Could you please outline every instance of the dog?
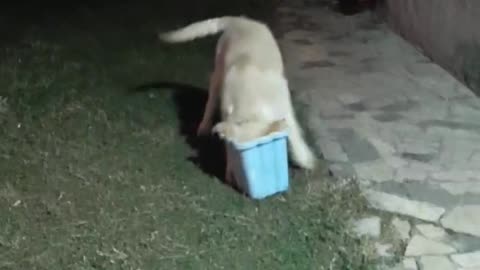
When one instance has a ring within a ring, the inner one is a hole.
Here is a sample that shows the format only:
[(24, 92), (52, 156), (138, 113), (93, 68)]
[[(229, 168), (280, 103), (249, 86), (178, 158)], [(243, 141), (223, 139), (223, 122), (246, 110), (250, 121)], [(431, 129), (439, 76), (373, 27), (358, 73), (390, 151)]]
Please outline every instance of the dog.
[[(248, 140), (261, 136), (283, 121), (287, 128), (289, 146), (293, 161), (300, 167), (310, 170), (314, 169), (316, 161), (313, 153), (306, 143), (303, 137), (303, 132), (297, 121), (293, 108), (287, 79), (284, 73), (283, 59), (277, 43), (267, 24), (242, 16), (225, 16), (205, 20), (193, 23), (177, 30), (159, 34), (159, 38), (165, 42), (174, 43), (190, 41), (198, 38), (223, 32), (216, 46), (214, 70), (210, 77), (208, 98), (202, 120), (197, 130), (197, 135), (204, 135), (210, 132), (218, 133), (222, 137), (233, 138), (241, 140)], [(212, 128), (212, 117), (220, 98), (222, 121)], [(226, 180), (230, 179), (232, 173), (229, 161), (227, 157)]]

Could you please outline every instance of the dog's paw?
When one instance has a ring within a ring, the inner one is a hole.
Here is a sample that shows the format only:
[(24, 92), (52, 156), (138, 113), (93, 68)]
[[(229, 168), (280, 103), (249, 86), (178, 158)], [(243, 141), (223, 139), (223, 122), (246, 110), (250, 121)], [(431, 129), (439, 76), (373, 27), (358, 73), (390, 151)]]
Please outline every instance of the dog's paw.
[(228, 126), (228, 124), (224, 122), (221, 122), (217, 124), (212, 128), (212, 133), (215, 134), (217, 134), (221, 139), (228, 137), (230, 134)]

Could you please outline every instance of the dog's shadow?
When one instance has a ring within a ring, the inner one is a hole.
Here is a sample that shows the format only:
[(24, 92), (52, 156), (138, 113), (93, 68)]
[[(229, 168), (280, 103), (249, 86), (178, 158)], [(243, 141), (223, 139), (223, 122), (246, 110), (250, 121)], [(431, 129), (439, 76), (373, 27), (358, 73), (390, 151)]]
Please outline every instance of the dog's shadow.
[[(195, 154), (187, 158), (202, 170), (206, 174), (213, 176), (222, 181), (224, 180), (225, 167), (226, 161), (224, 143), (216, 136), (211, 135), (203, 136), (199, 136), (195, 133), (201, 120), (206, 102), (208, 97), (208, 90), (186, 84), (174, 82), (153, 82), (138, 86), (130, 90), (131, 93), (155, 90), (165, 90), (172, 91), (176, 109), (180, 121), (179, 131), (186, 141), (194, 150)], [(219, 118), (218, 111), (213, 120), (214, 124)]]

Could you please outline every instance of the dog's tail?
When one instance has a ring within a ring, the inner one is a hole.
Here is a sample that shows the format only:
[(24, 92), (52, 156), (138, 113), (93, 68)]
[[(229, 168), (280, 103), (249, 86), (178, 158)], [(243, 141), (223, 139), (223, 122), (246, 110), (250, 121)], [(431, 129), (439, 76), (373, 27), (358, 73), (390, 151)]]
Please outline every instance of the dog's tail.
[(173, 43), (190, 41), (199, 38), (207, 36), (216, 34), (224, 30), (235, 18), (230, 16), (226, 16), (222, 17), (218, 17), (192, 23), (182, 28), (164, 33), (159, 34), (159, 38), (163, 41)]
[(286, 117), (286, 121), (288, 128), (288, 138), (290, 146), (290, 153), (291, 151), (293, 161), (302, 168), (311, 170), (315, 168), (316, 162), (315, 156), (311, 150), (308, 146), (303, 137), (303, 133), (301, 128), (297, 121), (292, 107), (288, 113)]

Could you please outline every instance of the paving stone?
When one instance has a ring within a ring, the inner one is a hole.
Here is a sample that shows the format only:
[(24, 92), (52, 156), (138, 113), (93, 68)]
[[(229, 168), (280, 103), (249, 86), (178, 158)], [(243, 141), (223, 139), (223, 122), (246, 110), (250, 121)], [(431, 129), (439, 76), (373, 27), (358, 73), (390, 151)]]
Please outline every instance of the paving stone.
[(473, 155), (469, 158), (469, 162), (473, 164), (480, 164), (480, 152), (479, 150), (475, 150), (472, 154)]
[(376, 242), (374, 246), (375, 246), (375, 251), (377, 256), (382, 257), (393, 257), (393, 255), (391, 251), (393, 247), (393, 245), (392, 244), (388, 244)]
[(319, 147), (322, 154), (326, 160), (334, 162), (345, 162), (349, 161), (348, 158), (347, 154), (343, 151), (342, 146), (337, 142), (331, 139), (325, 138), (326, 137), (322, 138), (318, 138), (317, 140), (317, 144)]
[(352, 104), (359, 103), (361, 102), (363, 98), (358, 95), (356, 95), (352, 93), (342, 93), (338, 95), (337, 98), (344, 106), (347, 106)]
[(387, 142), (376, 136), (369, 136), (367, 139), (376, 149), (381, 157), (385, 159), (391, 158), (394, 157), (396, 150), (392, 145)]
[(429, 80), (432, 79), (442, 80), (444, 78), (442, 77), (446, 77), (451, 81), (453, 80), (449, 77), (445, 70), (444, 70), (439, 66), (434, 63), (431, 62), (427, 63), (423, 63), (413, 62), (415, 63), (410, 63), (406, 65), (405, 66), (405, 70), (411, 74), (411, 75), (421, 77)]
[(430, 174), (436, 172), (441, 171), (442, 169), (440, 165), (432, 162), (428, 163), (426, 163), (415, 161), (411, 161), (410, 159), (408, 166), (409, 167), (413, 170), (421, 170), (425, 171)]
[(460, 138), (477, 138), (480, 132), (480, 125), (475, 123), (466, 123), (457, 121), (447, 120), (426, 120), (417, 124), (422, 128), (426, 129), (427, 134), (445, 136), (455, 137)]
[(353, 164), (356, 174), (359, 180), (364, 181), (362, 180), (378, 182), (392, 181), (394, 178), (394, 169), (389, 166), (386, 162), (380, 159), (375, 161), (369, 162), (365, 162), (357, 163)]
[(312, 61), (306, 61), (302, 64), (301, 68), (303, 69), (322, 68), (326, 68), (333, 67), (336, 65), (335, 62), (333, 62), (329, 60), (316, 60)]
[(393, 122), (404, 119), (402, 118), (404, 117), (400, 114), (395, 112), (385, 112), (383, 113), (374, 114), (372, 117), (377, 121), (382, 122)]
[(480, 237), (480, 205), (462, 205), (456, 207), (449, 212), (441, 219), (441, 223), (443, 227), (450, 229), (457, 232), (464, 233)]
[[(366, 183), (381, 186), (391, 183), (410, 184), (405, 193), (415, 201), (395, 194), (398, 190), (366, 191), (367, 199), (374, 208), (409, 216), (436, 223), (445, 213), (445, 208), (459, 202), (475, 204), (471, 197), (480, 192), (480, 149), (474, 149), (480, 140), (480, 103), (471, 98), (471, 92), (435, 63), (416, 63), (421, 55), (409, 44), (393, 33), (377, 31), (373, 34), (361, 32), (352, 24), (325, 10), (284, 9), (284, 12), (290, 13), (289, 30), (281, 42), (287, 53), (286, 71), (300, 78), (293, 84), (296, 92), (302, 93), (302, 100), (309, 103), (309, 123), (317, 144), (327, 159), (334, 162), (328, 167), (334, 176), (348, 177), (358, 175), (364, 191)], [(471, 213), (480, 213), (480, 208), (469, 211), (459, 210), (460, 206), (443, 216), (441, 224), (453, 230), (475, 235), (480, 229), (478, 219)], [(423, 269), (456, 269), (448, 257), (437, 256), (423, 256), (418, 260)], [(429, 224), (420, 224), (415, 227), (422, 235), (417, 236), (440, 245), (446, 231)], [(435, 187), (442, 187), (433, 191), (425, 189), (412, 191), (411, 180), (417, 180), (413, 183), (433, 182)], [(409, 224), (398, 219), (397, 223), (404, 225), (402, 238), (407, 239), (411, 229)], [(414, 258), (408, 258), (412, 270), (417, 268)], [(462, 218), (470, 218), (473, 225), (462, 222)], [(307, 67), (318, 67), (304, 70), (300, 69), (308, 61)], [(344, 133), (339, 133), (334, 129), (343, 129)], [(360, 43), (367, 38), (368, 44)], [(336, 40), (325, 40), (333, 36)]]
[(440, 144), (439, 138), (434, 138), (425, 134), (421, 133), (419, 134), (413, 134), (410, 136), (403, 137), (401, 142), (397, 148), (399, 152), (403, 153), (407, 153), (425, 155), (432, 155), (437, 154), (439, 150)]
[(351, 125), (361, 136), (365, 138), (378, 137), (384, 141), (390, 143), (388, 140), (384, 140), (384, 138), (380, 136), (380, 131), (385, 128), (383, 128), (381, 124), (380, 124), (372, 118), (371, 114), (367, 112), (358, 112), (360, 113), (355, 113), (354, 121), (352, 121)]
[(364, 218), (356, 221), (352, 224), (353, 226), (353, 232), (357, 234), (359, 236), (367, 236), (375, 238), (379, 237), (381, 233), (381, 220), (380, 218), (376, 216), (371, 216), (373, 217)]
[(314, 99), (319, 113), (319, 116), (323, 118), (330, 118), (342, 116), (347, 115), (348, 117), (349, 113), (349, 112), (345, 110), (343, 106), (338, 102), (332, 99), (326, 99), (321, 97), (317, 94), (313, 94), (312, 99)]
[(399, 169), (408, 166), (409, 162), (404, 159), (401, 158), (393, 155), (388, 156), (384, 157), (385, 162), (393, 168), (395, 169)]
[(295, 14), (295, 12), (296, 10), (291, 7), (283, 6), (279, 7), (278, 6), (277, 12), (278, 12), (286, 14), (290, 14), (288, 15), (293, 14), (291, 15)]
[(459, 102), (455, 102), (450, 105), (450, 112), (454, 119), (460, 121), (465, 121), (474, 123), (478, 123), (478, 121), (480, 118), (480, 108), (476, 108), (478, 106), (470, 101), (461, 101)]
[[(450, 194), (446, 191), (438, 187), (434, 182), (430, 181), (407, 181), (403, 182), (393, 181), (380, 183), (375, 186), (377, 190), (391, 194), (395, 194), (416, 201), (427, 202), (433, 205), (444, 208), (450, 208), (456, 205), (460, 202), (470, 202), (471, 198), (458, 198)], [(474, 197), (472, 202), (473, 204), (477, 202), (480, 204), (480, 196), (476, 201)]]
[(404, 270), (416, 270), (418, 269), (417, 264), (414, 258), (404, 258), (402, 262)]
[(452, 138), (445, 138), (443, 142), (443, 148), (439, 158), (440, 164), (449, 169), (454, 168), (460, 170), (467, 170), (471, 169), (474, 170), (479, 168), (478, 163), (470, 163), (469, 160), (476, 151), (480, 150), (479, 140), (459, 139), (454, 137)]
[(380, 95), (382, 96), (377, 95), (377, 96), (371, 98), (364, 101), (364, 102), (366, 109), (371, 110), (376, 110), (387, 111), (391, 113), (394, 112), (399, 112), (410, 109), (413, 104), (409, 104), (397, 96)]
[[(349, 113), (343, 113), (341, 114), (333, 115), (329, 116), (325, 116), (324, 119), (326, 122), (329, 128), (329, 133), (334, 136), (337, 137), (337, 136), (334, 131), (336, 129), (352, 128), (350, 124), (353, 120), (354, 115)], [(336, 124), (331, 124), (334, 123)]]
[[(297, 56), (297, 61), (299, 61), (299, 63), (303, 63), (311, 61), (320, 61), (328, 59), (328, 53), (323, 46), (317, 45), (319, 44), (313, 44), (315, 45), (307, 46), (295, 46), (295, 52)], [(299, 38), (291, 38), (292, 41)]]
[(401, 112), (408, 111), (418, 106), (418, 104), (416, 101), (412, 100), (405, 99), (401, 99), (399, 100), (395, 100), (395, 102), (390, 104), (386, 104), (386, 105), (381, 107), (380, 109), (384, 111), (392, 112)]
[(462, 267), (467, 268), (473, 268), (480, 269), (480, 250), (476, 251), (467, 253), (459, 254), (455, 254), (451, 255), (451, 258), (454, 262)]
[(452, 236), (448, 237), (449, 244), (453, 246), (457, 249), (457, 253), (467, 253), (480, 250), (480, 238), (476, 237), (472, 237), (471, 235), (465, 234), (458, 234), (453, 232)]
[(393, 122), (391, 123), (383, 123), (377, 128), (379, 129), (378, 136), (384, 141), (388, 143), (396, 148), (396, 152), (403, 152), (399, 150), (405, 150), (403, 149), (399, 149), (399, 146), (404, 146), (404, 148), (409, 149), (405, 144), (404, 140), (411, 137), (417, 137), (421, 138), (426, 136), (420, 127), (410, 123), (404, 122)]
[(397, 217), (394, 217), (392, 220), (392, 225), (402, 240), (406, 240), (409, 239), (410, 235), (411, 226), (409, 222), (405, 220), (403, 220)]
[(455, 181), (456, 182), (468, 182), (477, 180), (480, 175), (480, 170), (463, 170), (453, 169), (451, 170), (444, 170), (435, 172), (431, 174), (431, 177), (436, 180), (440, 181), (449, 182)]
[(294, 40), (303, 38), (311, 36), (313, 34), (309, 31), (307, 31), (300, 29), (297, 29), (290, 31), (284, 35), (284, 38), (291, 40)]
[[(335, 50), (333, 50), (328, 52), (329, 54), (329, 56), (336, 57), (347, 57), (352, 56), (352, 53), (347, 51)], [(344, 97), (340, 99), (347, 101), (345, 102), (349, 103), (353, 100), (357, 101), (359, 100), (355, 98), (356, 96), (352, 94), (350, 94), (346, 96), (344, 95), (341, 96)], [(353, 98), (353, 99), (351, 98), (352, 96)]]
[(410, 98), (414, 99), (418, 102), (422, 104), (422, 106), (418, 106), (408, 111), (405, 111), (401, 113), (403, 116), (417, 123), (424, 121), (431, 120), (445, 120), (449, 115), (449, 105), (448, 101), (435, 99), (434, 97), (425, 97), (429, 94), (422, 94), (425, 96), (416, 98), (410, 94)]
[(439, 186), (446, 190), (447, 191), (451, 194), (456, 195), (463, 195), (469, 193), (479, 194), (480, 196), (480, 182), (478, 181), (469, 181), (467, 182), (455, 182), (443, 183), (439, 183)]
[(419, 263), (422, 270), (456, 270), (456, 268), (454, 264), (446, 257), (442, 256), (423, 256), (419, 259)]
[(432, 164), (432, 162), (428, 163), (421, 162), (417, 161), (407, 160), (403, 159), (405, 165), (397, 169), (395, 177), (396, 181), (409, 180), (415, 180), (422, 181), (429, 177), (431, 173), (438, 171), (441, 168), (437, 165)]
[(324, 120), (319, 117), (317, 113), (315, 113), (315, 109), (312, 109), (309, 116), (308, 117), (308, 126), (311, 131), (316, 135), (317, 139), (318, 140), (322, 140), (329, 139), (330, 137), (329, 129), (327, 124)]
[(328, 166), (329, 170), (329, 173), (333, 176), (339, 179), (357, 178), (354, 170), (351, 164), (349, 163), (333, 163)]
[(417, 168), (410, 166), (406, 166), (397, 169), (394, 177), (396, 181), (415, 180), (419, 181), (423, 181), (427, 178), (429, 173), (425, 170), (422, 168)]
[(454, 88), (459, 94), (460, 95), (456, 98), (465, 98), (473, 101), (474, 100), (478, 107), (479, 102), (477, 101), (479, 100), (475, 93), (469, 88), (464, 84), (458, 81), (456, 81), (455, 85), (454, 83)]
[(433, 63), (411, 63), (406, 69), (411, 73), (410, 77), (414, 79), (419, 83), (421, 88), (430, 91), (435, 92), (439, 96), (445, 99), (453, 98), (461, 95), (454, 86), (457, 84), (457, 80), (447, 72), (439, 66)]
[(388, 265), (383, 265), (377, 266), (376, 270), (405, 270), (402, 264), (398, 263), (398, 264), (392, 266)]
[(355, 130), (350, 128), (351, 129), (336, 129), (332, 130), (337, 136), (338, 141), (339, 141), (347, 155), (349, 160), (354, 163), (359, 162), (363, 162), (376, 160), (380, 158), (380, 156), (378, 152), (372, 144), (367, 140), (358, 134)]
[(445, 238), (448, 234), (446, 232), (443, 228), (435, 226), (431, 224), (417, 224), (415, 227), (422, 235), (430, 239), (435, 240), (441, 240)]
[(417, 218), (423, 220), (427, 221), (436, 222), (442, 215), (445, 211), (445, 209), (441, 207), (434, 205), (430, 203), (411, 200), (406, 198), (395, 195), (377, 191), (369, 189), (364, 192), (367, 199), (370, 204), (373, 208), (401, 214)]
[(414, 235), (407, 246), (405, 253), (405, 256), (413, 256), (434, 255), (438, 255), (451, 254), (456, 252), (455, 248), (444, 243), (438, 241), (432, 240), (420, 235)]
[(408, 160), (411, 160), (420, 162), (427, 163), (435, 159), (436, 155), (431, 153), (429, 154), (421, 153), (403, 152), (402, 151), (401, 156), (404, 158)]

